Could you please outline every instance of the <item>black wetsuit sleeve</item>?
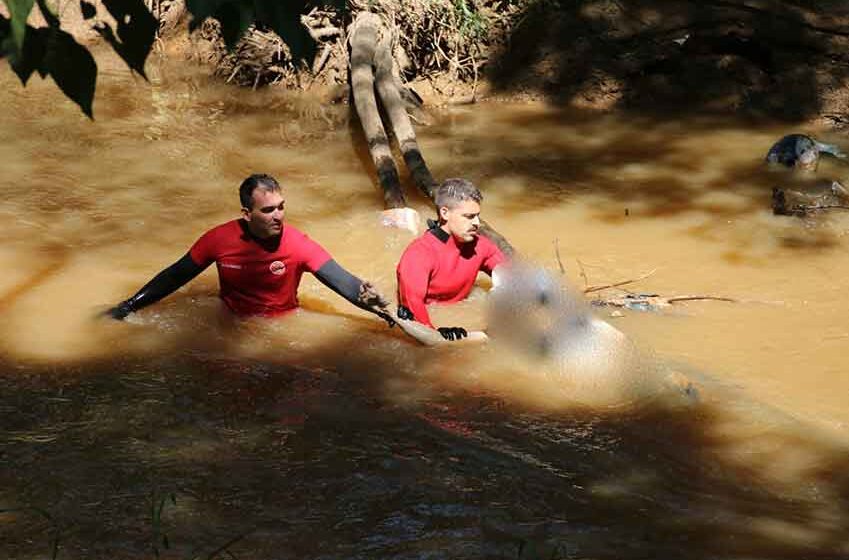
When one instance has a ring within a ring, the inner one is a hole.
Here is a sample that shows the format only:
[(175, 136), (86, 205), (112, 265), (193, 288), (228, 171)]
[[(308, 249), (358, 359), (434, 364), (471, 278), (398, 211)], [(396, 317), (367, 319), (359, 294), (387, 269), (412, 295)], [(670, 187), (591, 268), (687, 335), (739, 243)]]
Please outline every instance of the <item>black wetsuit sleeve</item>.
[(390, 327), (395, 326), (395, 320), (383, 309), (388, 305), (379, 294), (375, 292), (368, 282), (364, 282), (351, 274), (343, 268), (334, 260), (330, 259), (315, 272), (315, 276), (325, 285), (357, 307), (374, 314), (385, 320)]
[(335, 261), (335, 260), (330, 259), (315, 272), (315, 276), (325, 285), (344, 298), (353, 304), (366, 310), (370, 310), (359, 301), (359, 295), (362, 282), (359, 278), (355, 277), (343, 268)]
[(206, 267), (200, 266), (193, 261), (189, 252), (177, 261), (159, 273), (145, 285), (133, 296), (109, 311), (110, 315), (117, 319), (123, 319), (127, 315), (154, 303), (169, 295), (190, 281), (203, 271)]

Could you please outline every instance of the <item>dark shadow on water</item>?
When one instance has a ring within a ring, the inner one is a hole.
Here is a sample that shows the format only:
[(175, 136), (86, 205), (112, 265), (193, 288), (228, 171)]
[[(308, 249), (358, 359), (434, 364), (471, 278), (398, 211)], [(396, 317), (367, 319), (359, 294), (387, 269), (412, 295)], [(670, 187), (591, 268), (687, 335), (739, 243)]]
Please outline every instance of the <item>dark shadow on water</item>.
[[(153, 558), (155, 547), (163, 557), (207, 557), (234, 540), (228, 550), (235, 558), (689, 558), (763, 558), (802, 559), (839, 557), (849, 525), (845, 452), (811, 440), (793, 441), (817, 455), (819, 470), (799, 481), (801, 489), (788, 497), (764, 480), (757, 468), (729, 462), (721, 452), (728, 443), (712, 434), (719, 419), (709, 406), (667, 406), (658, 401), (636, 410), (602, 414), (596, 411), (539, 412), (519, 406), (503, 396), (444, 388), (426, 379), (399, 373), (392, 360), (350, 350), (362, 347), (362, 334), (316, 349), (296, 362), (233, 359), (203, 347), (194, 333), (176, 337), (175, 351), (154, 358), (129, 356), (79, 365), (35, 366), (4, 359), (0, 363), (0, 408), (4, 424), (0, 440), (0, 509), (19, 509), (3, 515), (0, 551), (9, 558), (48, 554), (54, 534), (43, 517), (19, 508), (39, 508), (48, 513), (61, 539), (58, 558)], [(814, 532), (817, 537), (801, 541), (781, 532), (760, 532), (765, 525)], [(395, 398), (404, 390), (420, 395), (413, 400)], [(823, 512), (839, 512), (824, 523)], [(320, 369), (298, 365), (316, 362)]]
[[(492, 113), (498, 121), (493, 127), (483, 124), (480, 130), (472, 126), (452, 127), (447, 123), (431, 134), (450, 148), (472, 146), (447, 169), (436, 170), (440, 175), (457, 174), (469, 176), (487, 193), (499, 188), (491, 183), (507, 180), (511, 195), (499, 202), (498, 211), (509, 218), (589, 197), (594, 200), (592, 217), (612, 225), (638, 220), (697, 214), (709, 225), (722, 226), (732, 220), (752, 220), (772, 213), (772, 188), (803, 188), (807, 184), (828, 179), (846, 180), (849, 170), (840, 160), (825, 158), (817, 173), (809, 174), (784, 168), (768, 168), (763, 159), (774, 140), (763, 142), (750, 160), (716, 163), (715, 147), (707, 144), (700, 148), (694, 139), (704, 136), (706, 143), (719, 141), (710, 134), (723, 131), (735, 134), (745, 129), (749, 119), (703, 116), (692, 116), (678, 120), (615, 114), (603, 115), (567, 109), (546, 111), (516, 112), (502, 116)], [(799, 224), (796, 240), (808, 250), (829, 250), (839, 245), (840, 228), (807, 227), (800, 221), (776, 217), (773, 223), (777, 233), (783, 224)], [(497, 144), (499, 149), (476, 153), (474, 146)], [(828, 216), (814, 216), (808, 225), (828, 224)], [(702, 182), (692, 180), (700, 174), (706, 176)]]

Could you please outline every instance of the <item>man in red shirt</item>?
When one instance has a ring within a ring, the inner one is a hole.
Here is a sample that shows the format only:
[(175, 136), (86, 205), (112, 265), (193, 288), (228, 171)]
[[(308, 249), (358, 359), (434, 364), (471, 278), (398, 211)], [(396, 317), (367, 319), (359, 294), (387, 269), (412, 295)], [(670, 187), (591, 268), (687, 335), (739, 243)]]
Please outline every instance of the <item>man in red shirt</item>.
[(238, 315), (276, 316), (298, 308), (297, 291), (302, 274), (307, 271), (356, 306), (381, 316), (391, 324), (392, 320), (385, 311), (387, 302), (370, 283), (362, 281), (343, 269), (320, 245), (292, 226), (283, 224), (285, 202), (280, 185), (272, 176), (257, 173), (244, 180), (239, 190), (243, 218), (224, 223), (208, 231), (197, 240), (186, 255), (157, 275), (133, 296), (109, 310), (107, 314), (118, 320), (169, 295), (192, 279), (214, 262), (217, 266), (220, 286), (220, 297), (229, 309)]
[[(397, 267), (399, 318), (412, 319), (433, 328), (426, 306), (431, 303), (455, 303), (467, 297), (473, 286), (478, 272), (483, 271), (490, 276), (495, 267), (507, 260), (505, 255), (490, 239), (479, 235), (482, 194), (472, 183), (463, 179), (448, 179), (440, 185), (436, 192), (435, 199), (439, 220), (423, 235), (412, 242), (404, 252)], [(458, 340), (467, 336), (467, 331), (459, 327), (445, 327), (437, 329), (446, 340)]]

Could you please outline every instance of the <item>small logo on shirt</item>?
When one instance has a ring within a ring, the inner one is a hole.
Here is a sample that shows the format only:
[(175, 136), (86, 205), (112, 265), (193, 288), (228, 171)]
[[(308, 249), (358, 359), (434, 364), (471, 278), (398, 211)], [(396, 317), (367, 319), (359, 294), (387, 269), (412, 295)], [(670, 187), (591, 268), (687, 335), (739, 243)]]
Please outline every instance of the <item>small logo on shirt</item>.
[(219, 264), (222, 268), (241, 269), (243, 268), (242, 265), (236, 264), (224, 263)]
[(275, 261), (270, 264), (269, 269), (271, 273), (276, 275), (280, 275), (284, 274), (286, 270), (286, 264), (280, 261)]

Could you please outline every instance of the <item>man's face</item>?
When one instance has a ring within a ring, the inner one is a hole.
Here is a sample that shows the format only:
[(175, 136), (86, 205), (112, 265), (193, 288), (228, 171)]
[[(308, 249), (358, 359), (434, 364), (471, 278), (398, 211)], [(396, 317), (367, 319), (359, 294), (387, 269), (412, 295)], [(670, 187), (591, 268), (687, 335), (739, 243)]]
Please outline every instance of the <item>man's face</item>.
[(463, 243), (469, 242), (473, 240), (477, 237), (480, 224), (480, 205), (471, 199), (458, 203), (453, 209), (445, 206), (439, 208), (440, 216), (444, 222), (442, 226), (447, 232), (454, 236), (457, 241)]
[(269, 191), (259, 186), (252, 193), (252, 209), (242, 208), (242, 213), (252, 234), (259, 238), (265, 238), (278, 235), (282, 232), (285, 201), (280, 191)]

